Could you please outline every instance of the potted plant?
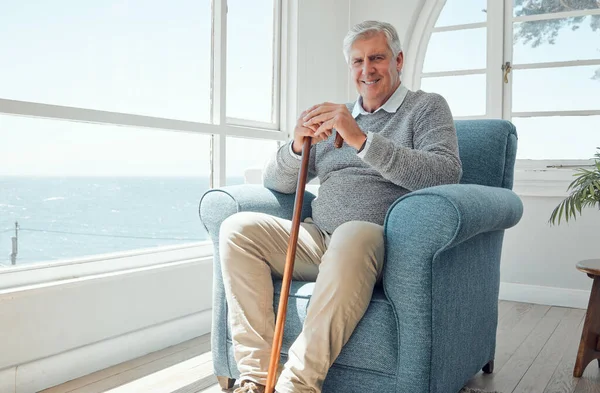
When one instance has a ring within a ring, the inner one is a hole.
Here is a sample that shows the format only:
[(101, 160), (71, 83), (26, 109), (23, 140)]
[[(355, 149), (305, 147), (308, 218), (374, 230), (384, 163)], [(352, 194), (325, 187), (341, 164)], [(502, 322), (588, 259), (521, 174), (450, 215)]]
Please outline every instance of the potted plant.
[[(593, 170), (579, 168), (573, 176), (577, 178), (568, 186), (567, 191), (571, 191), (570, 195), (561, 202), (553, 211), (549, 220), (551, 224), (559, 223), (563, 217), (567, 223), (570, 218), (576, 219), (576, 214), (581, 215), (582, 208), (589, 206), (593, 206), (600, 205), (600, 152), (596, 152), (594, 160)], [(600, 147), (595, 148), (600, 150)]]

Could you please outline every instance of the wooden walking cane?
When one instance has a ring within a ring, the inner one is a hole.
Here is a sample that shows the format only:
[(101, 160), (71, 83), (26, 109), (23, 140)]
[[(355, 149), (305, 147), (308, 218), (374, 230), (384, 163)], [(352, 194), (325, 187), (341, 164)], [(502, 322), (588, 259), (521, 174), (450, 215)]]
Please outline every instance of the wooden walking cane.
[[(311, 137), (305, 137), (303, 145), (301, 167), (298, 178), (292, 222), (292, 227), (290, 239), (288, 246), (277, 316), (266, 386), (265, 393), (274, 393), (276, 373), (277, 374), (286, 316), (289, 294), (296, 252), (299, 233), (302, 209), (307, 176), (311, 144)], [(340, 148), (343, 143), (343, 139), (340, 134), (336, 131), (336, 137), (334, 143), (335, 148)]]

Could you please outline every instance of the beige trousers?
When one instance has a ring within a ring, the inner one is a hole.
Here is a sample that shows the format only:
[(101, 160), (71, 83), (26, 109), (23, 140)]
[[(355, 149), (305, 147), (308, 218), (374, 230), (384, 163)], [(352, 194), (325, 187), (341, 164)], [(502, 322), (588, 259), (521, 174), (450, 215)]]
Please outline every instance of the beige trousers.
[[(302, 331), (289, 350), (288, 360), (280, 371), (275, 389), (279, 393), (320, 392), (324, 378), (369, 305), (375, 283), (381, 276), (384, 257), (383, 227), (369, 222), (356, 221), (348, 222), (338, 227), (331, 236), (321, 230), (310, 220), (301, 224), (294, 268), (293, 280), (316, 281)], [(273, 302), (273, 277), (282, 278), (292, 222), (262, 213), (241, 212), (227, 218), (220, 227), (220, 256), (236, 362), (241, 375), (240, 379), (262, 384), (266, 383), (275, 325)]]

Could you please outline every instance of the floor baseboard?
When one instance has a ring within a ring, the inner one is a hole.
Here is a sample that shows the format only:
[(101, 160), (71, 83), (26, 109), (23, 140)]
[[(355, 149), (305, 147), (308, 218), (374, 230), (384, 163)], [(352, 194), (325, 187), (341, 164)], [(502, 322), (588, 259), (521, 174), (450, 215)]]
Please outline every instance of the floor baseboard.
[(533, 285), (512, 283), (501, 282), (499, 296), (500, 300), (504, 300), (555, 306), (576, 308), (583, 309), (587, 309), (590, 293), (590, 291), (566, 288), (550, 287), (546, 287)]

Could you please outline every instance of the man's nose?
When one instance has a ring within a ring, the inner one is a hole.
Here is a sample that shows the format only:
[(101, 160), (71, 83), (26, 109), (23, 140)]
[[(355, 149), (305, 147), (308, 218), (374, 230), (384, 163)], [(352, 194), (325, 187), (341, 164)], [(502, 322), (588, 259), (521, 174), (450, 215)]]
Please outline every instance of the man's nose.
[(365, 75), (369, 74), (372, 70), (373, 69), (372, 64), (370, 61), (371, 60), (366, 59), (363, 63), (363, 67), (362, 71)]

